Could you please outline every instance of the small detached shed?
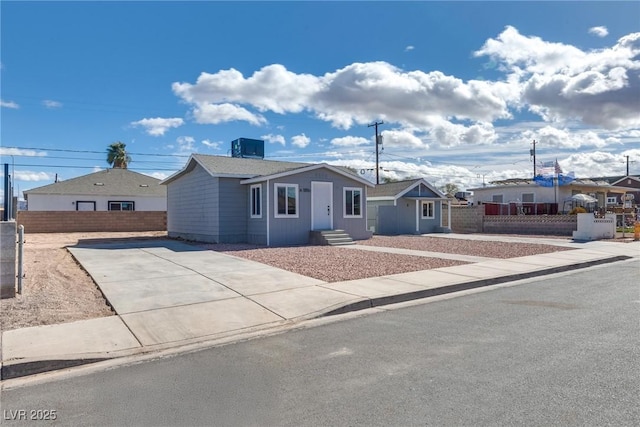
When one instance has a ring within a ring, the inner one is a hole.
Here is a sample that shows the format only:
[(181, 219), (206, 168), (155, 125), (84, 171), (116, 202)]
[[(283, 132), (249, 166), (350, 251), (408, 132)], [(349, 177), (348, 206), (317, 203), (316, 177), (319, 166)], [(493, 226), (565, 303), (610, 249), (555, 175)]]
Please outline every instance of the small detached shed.
[(419, 234), (439, 232), (450, 232), (450, 228), (443, 226), (444, 215), (448, 215), (447, 224), (450, 224), (450, 210), (444, 213), (443, 204), (448, 202), (448, 198), (424, 179), (416, 179), (376, 185), (368, 191), (367, 206), (368, 227), (374, 234), (387, 235), (410, 234)]

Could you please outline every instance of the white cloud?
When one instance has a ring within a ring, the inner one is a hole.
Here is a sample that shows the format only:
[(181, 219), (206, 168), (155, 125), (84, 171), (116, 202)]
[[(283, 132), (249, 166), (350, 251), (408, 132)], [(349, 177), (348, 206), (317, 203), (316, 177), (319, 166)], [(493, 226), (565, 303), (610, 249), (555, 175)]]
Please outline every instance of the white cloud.
[(343, 137), (335, 138), (330, 141), (331, 145), (339, 147), (352, 147), (364, 145), (372, 144), (372, 141), (362, 137), (347, 136)]
[(19, 108), (19, 105), (16, 103), (12, 101), (8, 101), (0, 100), (0, 107), (6, 108), (17, 109)]
[(619, 39), (615, 45), (609, 48), (585, 52), (573, 46), (545, 41), (537, 37), (522, 36), (514, 27), (508, 27), (495, 39), (489, 39), (474, 55), (479, 56), (487, 55), (500, 64), (500, 69), (508, 74), (508, 80), (512, 85), (517, 81), (521, 87), (521, 105), (527, 105), (531, 111), (541, 116), (545, 121), (558, 122), (579, 119), (585, 124), (612, 129), (628, 129), (640, 126), (640, 116), (637, 112), (640, 107), (639, 93), (640, 89), (640, 33), (633, 33)]
[(43, 100), (42, 103), (42, 105), (49, 109), (53, 109), (60, 108), (64, 105), (63, 104), (57, 101), (51, 100)]
[(203, 145), (204, 145), (215, 150), (219, 150), (223, 144), (223, 142), (217, 141), (211, 141), (207, 139), (201, 141)]
[(579, 153), (571, 155), (564, 160), (559, 162), (564, 171), (574, 171), (577, 177), (597, 177), (623, 175), (626, 173), (626, 166), (625, 159), (621, 155), (599, 151), (587, 153)]
[(460, 145), (477, 145), (490, 144), (496, 141), (498, 137), (492, 124), (485, 122), (479, 122), (468, 127), (460, 124), (455, 124), (447, 121), (443, 121), (432, 128), (430, 133), (432, 138), (437, 142), (439, 146), (446, 147), (452, 147)]
[(597, 36), (598, 37), (605, 37), (609, 34), (608, 29), (604, 26), (594, 26), (596, 27), (591, 27), (588, 32), (593, 35)]
[(31, 149), (23, 149), (7, 147), (0, 147), (0, 155), (11, 156), (39, 157), (43, 157), (47, 156), (47, 152), (43, 151), (39, 151)]
[(246, 121), (253, 125), (260, 125), (266, 123), (266, 119), (262, 116), (258, 114), (253, 114), (246, 109), (237, 105), (227, 103), (221, 104), (202, 103), (193, 108), (193, 114), (197, 123), (204, 124), (218, 124), (233, 121)]
[[(261, 124), (267, 121), (239, 105), (251, 106), (261, 112), (269, 111), (280, 114), (299, 113), (306, 110), (314, 112), (318, 118), (329, 122), (336, 127), (347, 129), (356, 124), (365, 124), (380, 118), (407, 125), (424, 126), (432, 125), (434, 117), (452, 116), (460, 119), (487, 120), (510, 117), (505, 100), (494, 92), (505, 90), (505, 85), (479, 81), (466, 82), (438, 71), (427, 73), (420, 71), (405, 72), (385, 62), (366, 63), (355, 63), (322, 76), (292, 73), (280, 64), (266, 66), (247, 78), (234, 69), (220, 71), (214, 74), (202, 73), (195, 84), (183, 83), (174, 83), (172, 87), (175, 94), (192, 106), (192, 112), (199, 123), (217, 123), (233, 120), (245, 120), (253, 124)], [(233, 107), (233, 115), (216, 114), (221, 106)], [(212, 115), (216, 119), (204, 119)]]
[(293, 145), (300, 148), (304, 148), (309, 145), (310, 141), (310, 137), (309, 139), (303, 132), (303, 134), (297, 135), (292, 137), (291, 139), (292, 145)]
[(169, 176), (170, 176), (170, 173), (162, 172), (154, 172), (149, 175), (157, 179), (163, 180)]
[(405, 50), (405, 52), (414, 50), (415, 48), (415, 47), (411, 45), (407, 45), (409, 46), (406, 46), (404, 50)]
[(261, 136), (262, 139), (270, 143), (278, 143), (285, 147), (286, 143), (284, 136), (280, 135), (268, 134), (266, 135)]
[(525, 142), (530, 142), (535, 139), (538, 143), (538, 147), (542, 149), (550, 148), (569, 149), (577, 149), (585, 147), (594, 148), (592, 147), (601, 148), (607, 146), (607, 141), (604, 140), (594, 132), (589, 130), (573, 130), (565, 128), (561, 129), (551, 126), (546, 126), (536, 130), (528, 130), (521, 133), (520, 141)]
[(145, 130), (147, 134), (154, 136), (163, 136), (169, 129), (174, 128), (180, 127), (184, 124), (184, 120), (181, 118), (146, 118), (135, 122), (131, 122), (131, 125), (136, 126), (142, 126)]
[(176, 140), (180, 152), (194, 152), (195, 150), (194, 146), (195, 140), (193, 137), (187, 136), (179, 136)]
[(34, 171), (16, 170), (15, 173), (15, 180), (34, 182), (49, 181), (53, 182), (55, 178), (55, 174), (50, 174), (42, 171), (38, 172)]

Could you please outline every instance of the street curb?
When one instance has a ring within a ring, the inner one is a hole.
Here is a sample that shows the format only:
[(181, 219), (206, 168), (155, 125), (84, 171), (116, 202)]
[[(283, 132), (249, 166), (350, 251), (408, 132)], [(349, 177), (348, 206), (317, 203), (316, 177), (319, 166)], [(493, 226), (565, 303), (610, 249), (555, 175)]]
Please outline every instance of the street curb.
[[(569, 265), (555, 267), (523, 273), (515, 274), (493, 278), (479, 280), (401, 294), (367, 299), (352, 303), (330, 311), (317, 315), (305, 320), (315, 319), (368, 309), (393, 304), (458, 292), (525, 279), (580, 269), (605, 264), (633, 259), (633, 257), (621, 255)], [(37, 361), (32, 360), (24, 363), (4, 364), (0, 369), (0, 380), (7, 380), (85, 365), (119, 358), (127, 355), (120, 356), (90, 357), (70, 359), (56, 359)], [(174, 347), (179, 347), (183, 344), (178, 344)]]
[(632, 259), (633, 257), (621, 255), (617, 256), (574, 264), (533, 271), (525, 273), (521, 273), (493, 278), (479, 280), (417, 291), (395, 295), (379, 297), (353, 303), (325, 313), (318, 317), (323, 317), (342, 314), (381, 306), (399, 303), (442, 295), (450, 293), (464, 291), (519, 280), (540, 276), (558, 273), (610, 263)]

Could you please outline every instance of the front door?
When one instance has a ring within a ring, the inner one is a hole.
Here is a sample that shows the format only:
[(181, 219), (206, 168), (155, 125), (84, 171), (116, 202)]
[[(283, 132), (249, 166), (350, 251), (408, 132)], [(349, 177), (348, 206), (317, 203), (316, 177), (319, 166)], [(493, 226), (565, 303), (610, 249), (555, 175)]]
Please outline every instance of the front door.
[(328, 230), (333, 228), (333, 183), (329, 182), (311, 182), (312, 214), (312, 230)]

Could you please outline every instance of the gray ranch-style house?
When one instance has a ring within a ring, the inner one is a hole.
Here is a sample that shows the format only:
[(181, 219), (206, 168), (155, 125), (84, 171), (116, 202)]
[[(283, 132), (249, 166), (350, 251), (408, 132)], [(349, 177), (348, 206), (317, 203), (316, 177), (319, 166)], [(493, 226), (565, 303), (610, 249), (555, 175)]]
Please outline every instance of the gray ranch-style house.
[(376, 185), (368, 194), (367, 203), (368, 228), (376, 234), (385, 235), (412, 234), (420, 234), (438, 232), (448, 232), (451, 228), (443, 226), (445, 214), (448, 217), (447, 224), (451, 224), (449, 208), (444, 215), (443, 204), (448, 202), (448, 198), (424, 179), (415, 179)]
[(266, 160), (262, 159), (192, 154), (183, 169), (162, 181), (167, 187), (167, 227), (169, 237), (213, 243), (247, 243), (271, 246), (309, 244), (312, 230), (343, 230), (355, 240), (369, 239), (372, 233), (367, 230), (366, 206), (367, 189), (374, 185), (345, 168), (328, 165)]

